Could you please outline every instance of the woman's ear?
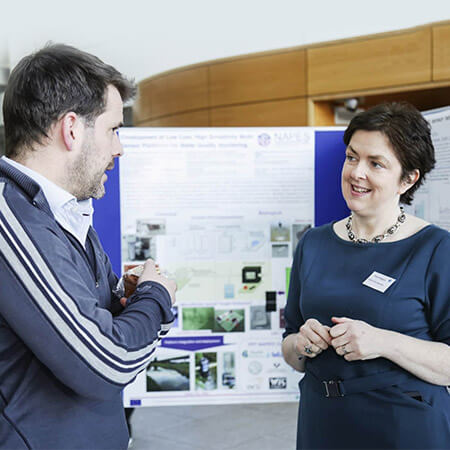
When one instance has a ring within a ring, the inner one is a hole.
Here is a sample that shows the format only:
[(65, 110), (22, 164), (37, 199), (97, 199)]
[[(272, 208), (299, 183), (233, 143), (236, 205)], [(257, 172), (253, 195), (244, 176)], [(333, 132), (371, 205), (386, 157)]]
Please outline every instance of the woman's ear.
[(400, 195), (402, 195), (416, 183), (420, 176), (420, 172), (419, 169), (414, 169), (413, 171), (409, 172), (407, 176), (403, 179), (400, 185), (400, 192), (399, 190)]

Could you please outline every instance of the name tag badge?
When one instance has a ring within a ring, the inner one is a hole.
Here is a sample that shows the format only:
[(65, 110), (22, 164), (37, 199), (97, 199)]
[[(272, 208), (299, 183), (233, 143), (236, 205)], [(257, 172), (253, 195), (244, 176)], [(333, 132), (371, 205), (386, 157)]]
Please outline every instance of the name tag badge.
[(362, 284), (383, 293), (397, 280), (391, 277), (390, 277), (378, 272), (374, 271)]

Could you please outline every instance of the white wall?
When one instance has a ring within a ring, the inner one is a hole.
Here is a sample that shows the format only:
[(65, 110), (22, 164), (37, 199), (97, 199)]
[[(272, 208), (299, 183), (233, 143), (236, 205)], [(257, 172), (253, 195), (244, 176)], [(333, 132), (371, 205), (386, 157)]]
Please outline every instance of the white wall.
[(0, 4), (0, 66), (9, 60), (12, 67), (23, 56), (50, 40), (72, 44), (96, 54), (128, 75), (138, 80), (173, 68), (218, 58), (261, 51), (400, 29), (442, 20), (450, 20), (450, 0), (379, 0), (375, 1), (359, 0), (174, 0), (81, 0), (65, 2), (60, 0), (7, 0), (9, 5)]

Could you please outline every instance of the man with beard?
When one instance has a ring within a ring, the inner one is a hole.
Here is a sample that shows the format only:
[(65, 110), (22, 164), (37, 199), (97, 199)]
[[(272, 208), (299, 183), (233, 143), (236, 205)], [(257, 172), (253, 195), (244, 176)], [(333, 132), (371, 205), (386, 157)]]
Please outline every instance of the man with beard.
[(121, 396), (122, 390), (148, 363), (160, 337), (168, 332), (173, 318), (171, 310), (176, 288), (175, 283), (158, 274), (153, 261), (147, 260), (134, 293), (127, 298), (118, 298), (111, 292), (117, 282), (117, 278), (94, 230), (90, 225), (92, 210), (89, 199), (102, 197), (105, 192), (106, 171), (114, 168), (114, 159), (124, 154), (117, 133), (123, 119), (123, 102), (135, 96), (135, 86), (115, 69), (91, 55), (65, 45), (51, 45), (21, 60), (12, 72), (5, 92), (3, 106), (5, 130), (6, 156), (0, 160), (0, 447), (10, 449), (65, 449), (69, 448), (126, 449), (128, 436)]

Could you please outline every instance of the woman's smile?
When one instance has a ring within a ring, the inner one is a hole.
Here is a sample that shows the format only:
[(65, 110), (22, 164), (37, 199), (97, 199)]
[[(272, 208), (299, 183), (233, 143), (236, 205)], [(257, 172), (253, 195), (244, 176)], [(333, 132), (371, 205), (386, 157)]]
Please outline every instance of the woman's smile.
[(351, 194), (357, 197), (363, 197), (372, 191), (371, 190), (371, 189), (366, 188), (353, 184), (351, 184)]

